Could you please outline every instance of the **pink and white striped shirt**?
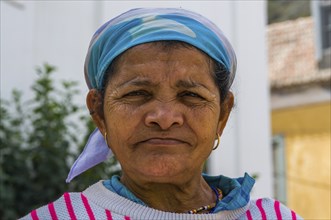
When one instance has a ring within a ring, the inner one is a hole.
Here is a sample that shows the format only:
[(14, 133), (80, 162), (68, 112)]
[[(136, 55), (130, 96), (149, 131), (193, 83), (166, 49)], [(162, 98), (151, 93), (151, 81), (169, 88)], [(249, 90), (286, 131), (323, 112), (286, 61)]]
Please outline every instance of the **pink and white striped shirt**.
[(271, 219), (274, 220), (298, 220), (302, 218), (279, 202), (274, 200), (265, 198), (263, 199), (252, 200), (245, 206), (235, 210), (221, 211), (217, 213), (209, 214), (189, 214), (165, 212), (141, 205), (127, 199), (107, 189), (100, 181), (87, 189), (81, 193), (66, 193), (56, 201), (31, 212), (21, 219), (44, 220), (44, 219), (61, 220), (67, 219), (76, 220), (86, 219), (95, 220), (103, 219), (112, 220), (132, 220), (136, 219), (147, 220), (166, 219), (170, 220), (175, 219), (188, 219), (192, 220), (197, 219), (223, 219), (254, 220), (258, 219), (265, 220)]

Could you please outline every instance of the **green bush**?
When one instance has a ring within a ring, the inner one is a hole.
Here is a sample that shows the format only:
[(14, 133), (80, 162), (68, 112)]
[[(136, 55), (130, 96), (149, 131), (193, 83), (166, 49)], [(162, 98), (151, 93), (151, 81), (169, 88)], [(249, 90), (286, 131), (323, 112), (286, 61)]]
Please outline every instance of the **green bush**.
[[(116, 159), (112, 159), (94, 168), (77, 178), (69, 184), (64, 183), (71, 165), (82, 149), (88, 136), (94, 128), (93, 124), (89, 117), (83, 116), (86, 111), (81, 107), (73, 102), (73, 97), (79, 94), (76, 82), (62, 81), (60, 89), (56, 88), (54, 81), (51, 77), (56, 68), (46, 64), (42, 67), (37, 69), (38, 78), (31, 87), (34, 95), (33, 99), (26, 101), (22, 101), (22, 93), (14, 89), (12, 101), (1, 100), (0, 109), (0, 212), (0, 219), (15, 219), (26, 214), (31, 210), (46, 204), (58, 198), (66, 191), (80, 191), (101, 178), (107, 178), (118, 172)], [(83, 134), (87, 134), (82, 138), (77, 134)]]

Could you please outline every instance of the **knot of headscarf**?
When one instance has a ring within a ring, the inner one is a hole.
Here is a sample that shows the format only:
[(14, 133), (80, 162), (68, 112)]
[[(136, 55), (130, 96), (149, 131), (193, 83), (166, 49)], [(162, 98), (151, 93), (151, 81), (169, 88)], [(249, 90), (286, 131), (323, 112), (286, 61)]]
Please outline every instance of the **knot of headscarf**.
[[(218, 27), (206, 18), (196, 13), (182, 9), (168, 8), (142, 8), (131, 10), (122, 14), (107, 22), (99, 28), (93, 36), (88, 49), (84, 67), (85, 77), (87, 84), (90, 89), (102, 89), (104, 77), (107, 69), (114, 59), (122, 53), (131, 48), (137, 45), (157, 41), (173, 40), (185, 42), (199, 49), (205, 53), (223, 66), (230, 75), (230, 84), (233, 81), (236, 70), (236, 57), (231, 45)], [(83, 152), (75, 162), (67, 178), (67, 182), (70, 182), (73, 178), (86, 170), (107, 159), (111, 153), (100, 132), (96, 129), (91, 135), (89, 140)]]

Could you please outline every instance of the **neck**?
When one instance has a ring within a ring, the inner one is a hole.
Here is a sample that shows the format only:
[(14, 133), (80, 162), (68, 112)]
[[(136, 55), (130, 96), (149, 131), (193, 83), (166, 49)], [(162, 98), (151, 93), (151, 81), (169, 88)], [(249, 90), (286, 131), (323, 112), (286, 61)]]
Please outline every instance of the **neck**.
[(191, 180), (180, 184), (166, 183), (152, 183), (148, 182), (138, 183), (127, 177), (124, 174), (121, 178), (121, 182), (133, 193), (150, 207), (160, 210), (170, 212), (181, 213), (185, 213), (190, 210), (195, 209), (199, 207), (209, 205), (216, 202), (216, 195), (210, 187), (206, 182), (201, 175), (199, 175)]

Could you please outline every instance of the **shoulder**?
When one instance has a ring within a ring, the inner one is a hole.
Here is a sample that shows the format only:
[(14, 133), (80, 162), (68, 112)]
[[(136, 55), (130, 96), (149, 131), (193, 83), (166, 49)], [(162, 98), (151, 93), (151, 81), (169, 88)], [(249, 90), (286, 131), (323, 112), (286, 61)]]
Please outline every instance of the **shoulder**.
[(292, 210), (287, 207), (281, 203), (279, 201), (268, 198), (258, 198), (260, 199), (252, 200), (250, 202), (249, 208), (246, 212), (240, 219), (245, 219), (249, 220), (258, 219), (268, 219), (287, 220), (299, 220), (303, 218), (301, 217)]
[[(99, 182), (94, 184), (87, 189), (83, 192), (71, 193), (65, 193), (57, 200), (39, 208), (33, 211), (20, 219), (26, 220), (47, 219), (109, 219), (122, 219), (124, 215), (118, 214), (111, 211), (106, 207), (101, 205), (94, 202), (100, 194), (98, 186), (103, 183)], [(85, 192), (91, 189), (93, 196), (88, 196)], [(108, 201), (111, 203), (113, 201)]]
[(32, 211), (21, 219), (53, 219), (71, 219), (73, 212), (74, 209), (78, 209), (81, 208), (80, 201), (82, 200), (81, 193), (64, 193), (60, 198), (55, 201), (48, 204)]
[(50, 203), (35, 210), (34, 210), (22, 218), (22, 220), (53, 219), (106, 219), (112, 215), (110, 211), (106, 209), (102, 208), (98, 206), (92, 202), (82, 193), (64, 193), (60, 198), (55, 201)]

